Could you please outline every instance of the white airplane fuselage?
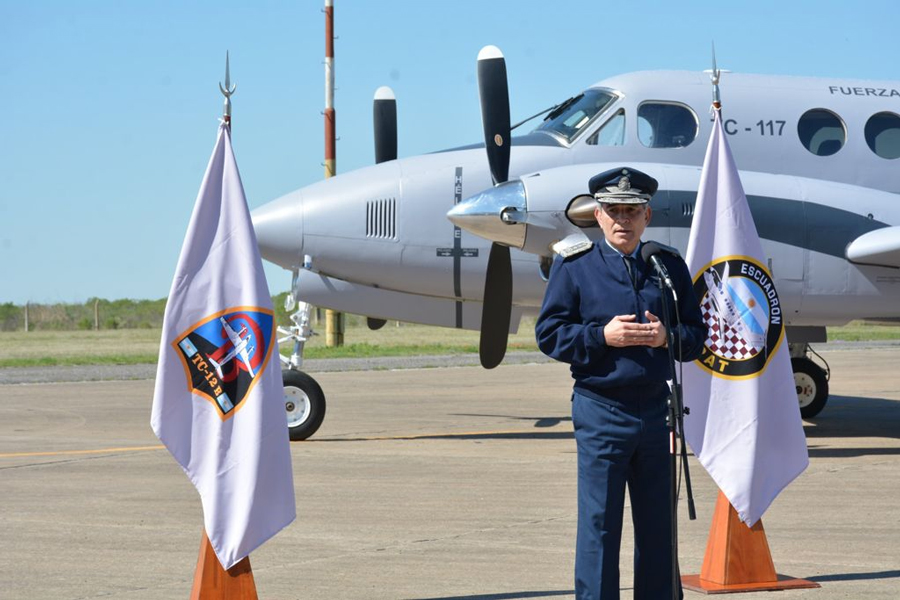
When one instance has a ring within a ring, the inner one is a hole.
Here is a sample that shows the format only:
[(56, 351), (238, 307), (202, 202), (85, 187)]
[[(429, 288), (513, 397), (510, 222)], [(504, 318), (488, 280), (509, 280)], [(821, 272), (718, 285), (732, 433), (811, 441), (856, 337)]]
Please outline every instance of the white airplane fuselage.
[[(485, 212), (471, 214), (484, 222), (477, 235), (453, 225), (445, 216), (456, 204), (493, 187), (483, 145), (400, 159), (353, 171), (300, 189), (255, 210), (252, 215), (263, 257), (289, 270), (297, 270), (297, 298), (321, 306), (373, 317), (475, 329), (479, 326), (487, 260), (492, 240), (513, 246), (513, 331), (521, 314), (537, 311), (544, 295), (546, 267), (552, 244), (571, 235), (601, 240), (599, 228), (577, 227), (565, 214), (571, 201), (586, 192), (589, 177), (607, 169), (628, 164), (659, 179), (659, 191), (652, 200), (653, 218), (644, 236), (685, 251), (702, 163), (711, 129), (709, 77), (693, 72), (640, 72), (609, 78), (586, 90), (588, 96), (609, 95), (608, 102), (595, 114), (582, 117), (576, 113), (554, 131), (537, 131), (512, 141), (508, 206), (491, 206), (497, 195), (485, 195)], [(900, 83), (731, 74), (722, 75), (723, 122), (785, 312), (787, 326), (841, 324), (855, 318), (900, 318), (899, 234), (900, 204), (900, 157), (900, 126), (890, 126), (900, 112)], [(499, 211), (520, 201), (518, 216), (504, 222)], [(866, 234), (871, 235), (854, 246), (862, 259), (848, 260), (848, 247)], [(876, 240), (870, 233), (883, 230)]]

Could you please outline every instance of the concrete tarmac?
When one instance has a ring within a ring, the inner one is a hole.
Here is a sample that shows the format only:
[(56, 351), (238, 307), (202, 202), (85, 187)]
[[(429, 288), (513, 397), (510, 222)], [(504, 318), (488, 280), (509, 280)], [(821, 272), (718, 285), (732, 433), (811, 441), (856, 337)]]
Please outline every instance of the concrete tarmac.
[[(260, 599), (331, 599), (502, 600), (571, 597), (575, 519), (575, 448), (569, 411), (570, 379), (564, 364), (504, 365), (492, 371), (466, 367), (316, 374), (329, 400), (326, 421), (313, 440), (292, 444), (298, 519), (250, 557)], [(202, 515), (197, 492), (149, 428), (152, 380), (0, 385), (0, 596), (3, 600), (108, 598), (159, 600), (188, 598), (201, 537)], [(831, 401), (818, 418), (806, 424), (811, 467), (781, 494), (763, 518), (777, 571), (819, 582), (822, 589), (781, 592), (779, 598), (896, 600), (900, 588), (900, 347), (822, 351), (832, 368)], [(700, 570), (717, 489), (694, 458), (690, 459), (699, 519), (688, 521), (684, 501), (680, 506), (680, 555), (683, 574)], [(622, 599), (632, 598), (630, 529), (626, 525), (622, 564)]]

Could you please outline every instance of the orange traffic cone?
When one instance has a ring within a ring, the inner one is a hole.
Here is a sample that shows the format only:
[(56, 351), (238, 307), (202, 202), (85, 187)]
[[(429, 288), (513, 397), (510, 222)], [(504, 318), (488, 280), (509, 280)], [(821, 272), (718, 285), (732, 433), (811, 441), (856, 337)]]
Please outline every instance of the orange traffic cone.
[(818, 583), (777, 574), (775, 570), (761, 519), (750, 529), (740, 520), (737, 513), (724, 494), (720, 490), (714, 513), (701, 573), (697, 575), (686, 575), (682, 577), (682, 584), (687, 589), (707, 594), (778, 590), (821, 587)]
[(225, 570), (221, 565), (204, 530), (190, 600), (258, 600), (255, 584), (248, 556), (230, 569)]

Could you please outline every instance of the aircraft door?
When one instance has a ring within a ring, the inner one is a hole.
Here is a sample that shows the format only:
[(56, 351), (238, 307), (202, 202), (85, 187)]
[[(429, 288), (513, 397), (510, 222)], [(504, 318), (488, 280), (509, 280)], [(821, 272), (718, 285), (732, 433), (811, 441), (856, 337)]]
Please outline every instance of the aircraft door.
[(680, 252), (685, 253), (687, 242), (687, 229), (684, 233), (683, 245), (679, 246), (673, 240), (673, 235), (676, 240), (680, 240), (680, 232), (672, 232), (672, 215), (673, 207), (677, 202), (673, 203), (672, 196), (679, 193), (664, 189), (660, 189), (653, 197), (650, 204), (652, 211), (651, 222), (644, 236), (644, 240), (653, 240), (663, 244), (678, 247)]
[(794, 200), (764, 196), (748, 195), (747, 200), (761, 241), (767, 268), (772, 276), (788, 324), (802, 316), (803, 303), (808, 269), (809, 254), (807, 236), (807, 221), (805, 203)]
[(817, 204), (810, 202), (803, 202), (808, 218), (808, 232), (807, 247), (808, 275), (803, 291), (805, 299), (804, 308), (804, 318), (814, 318), (823, 314), (842, 313), (838, 306), (846, 302), (851, 292), (850, 275), (850, 263), (844, 258), (844, 249), (857, 234), (854, 222), (838, 211), (830, 211)]

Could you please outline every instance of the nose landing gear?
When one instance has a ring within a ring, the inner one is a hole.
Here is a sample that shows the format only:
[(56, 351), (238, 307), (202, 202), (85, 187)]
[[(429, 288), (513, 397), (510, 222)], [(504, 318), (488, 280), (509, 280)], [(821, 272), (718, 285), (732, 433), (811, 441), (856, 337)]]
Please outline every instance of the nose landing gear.
[[(283, 367), (282, 373), (284, 388), (284, 401), (289, 433), (291, 441), (299, 441), (307, 439), (313, 435), (322, 424), (326, 410), (325, 396), (319, 384), (309, 375), (301, 370), (303, 349), (306, 341), (314, 334), (310, 326), (310, 305), (304, 302), (298, 302), (296, 311), (290, 317), (293, 324), (289, 329), (279, 327), (279, 333), (284, 336), (278, 339), (280, 345), (288, 341), (293, 341), (293, 354), (289, 357), (280, 356)], [(290, 310), (293, 306), (293, 296), (289, 296), (285, 306)]]
[(805, 419), (811, 419), (818, 415), (824, 408), (827, 402), (829, 391), (828, 381), (830, 374), (829, 370), (820, 366), (806, 354), (812, 351), (807, 344), (797, 344), (798, 348), (791, 344), (791, 362), (801, 415)]
[(320, 386), (312, 377), (302, 371), (289, 369), (284, 369), (282, 373), (284, 384), (284, 399), (290, 438), (293, 442), (307, 439), (313, 435), (321, 425), (325, 415), (325, 398)]

